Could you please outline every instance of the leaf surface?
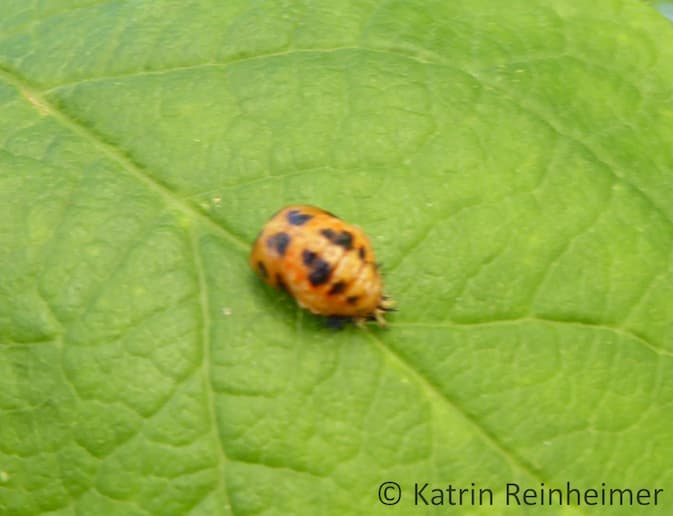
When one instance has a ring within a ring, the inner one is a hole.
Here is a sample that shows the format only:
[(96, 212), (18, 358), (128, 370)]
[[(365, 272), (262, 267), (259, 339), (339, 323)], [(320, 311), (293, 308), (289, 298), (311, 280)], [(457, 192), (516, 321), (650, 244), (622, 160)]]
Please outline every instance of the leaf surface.
[[(593, 488), (665, 488), (673, 482), (673, 270), (673, 33), (670, 22), (645, 4), (629, 0), (474, 2), (105, 2), (64, 0), (36, 3), (7, 0), (0, 7), (0, 512), (13, 515), (294, 514), (326, 515), (411, 513), (534, 514), (540, 507), (506, 505), (505, 485)], [(386, 288), (399, 304), (388, 329), (330, 331), (284, 296), (263, 286), (246, 265), (250, 244), (269, 215), (290, 202), (319, 205), (366, 229), (384, 266)], [(495, 506), (414, 507), (413, 483), (493, 489)], [(376, 498), (384, 481), (397, 481), (404, 492), (399, 506), (386, 508)], [(545, 514), (598, 514), (585, 505), (545, 507)], [(667, 492), (647, 514), (670, 514), (673, 494)], [(634, 514), (629, 505), (599, 509), (610, 514)]]

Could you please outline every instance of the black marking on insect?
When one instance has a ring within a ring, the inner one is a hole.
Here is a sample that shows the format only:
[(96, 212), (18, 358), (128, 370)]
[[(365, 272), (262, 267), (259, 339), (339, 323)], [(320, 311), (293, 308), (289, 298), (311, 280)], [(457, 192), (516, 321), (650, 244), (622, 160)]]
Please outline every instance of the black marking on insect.
[(343, 329), (346, 324), (353, 322), (353, 318), (349, 316), (332, 315), (325, 317), (325, 325), (330, 328), (334, 330), (339, 330)]
[(272, 249), (276, 251), (280, 256), (284, 256), (291, 239), (287, 233), (283, 232), (278, 232), (268, 238), (266, 242), (267, 246)]
[(302, 258), (303, 262), (306, 266), (311, 267), (317, 257), (317, 254), (309, 250), (304, 249), (302, 253)]
[(338, 233), (331, 229), (328, 228), (321, 230), (321, 234), (327, 238), (330, 242), (334, 244), (342, 247), (347, 250), (352, 249), (353, 237), (351, 233), (345, 230)]
[(291, 225), (300, 226), (304, 224), (308, 221), (313, 218), (313, 215), (303, 213), (298, 210), (292, 210), (287, 213), (286, 217), (288, 221)]
[(359, 296), (355, 295), (357, 296), (349, 296), (346, 298), (346, 302), (351, 305), (352, 305), (356, 304), (359, 299)]
[(358, 252), (360, 259), (364, 261), (366, 258), (366, 250), (364, 246), (360, 246), (358, 250)]
[(282, 291), (288, 293), (288, 291), (287, 287), (282, 278), (280, 274), (276, 274), (276, 287)]
[(333, 295), (342, 293), (345, 289), (346, 289), (347, 285), (345, 282), (341, 281), (336, 281), (338, 282), (335, 282), (327, 293), (329, 295)]
[(263, 278), (268, 278), (268, 271), (265, 265), (262, 261), (258, 261), (258, 268)]
[(320, 258), (316, 257), (312, 262), (311, 267), (311, 272), (309, 275), (309, 280), (312, 286), (317, 286), (325, 284), (329, 279), (331, 275), (332, 271), (329, 263)]

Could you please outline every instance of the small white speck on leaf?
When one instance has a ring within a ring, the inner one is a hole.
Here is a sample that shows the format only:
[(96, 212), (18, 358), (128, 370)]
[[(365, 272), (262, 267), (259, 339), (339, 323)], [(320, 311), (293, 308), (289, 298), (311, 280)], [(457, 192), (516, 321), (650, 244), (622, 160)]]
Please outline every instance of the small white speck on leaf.
[(9, 480), (10, 476), (8, 472), (4, 471), (0, 471), (0, 483), (5, 483)]
[(47, 116), (50, 114), (47, 106), (43, 103), (41, 99), (29, 92), (23, 91), (23, 95), (37, 110), (41, 116)]
[(223, 309), (222, 307), (222, 313), (224, 316), (228, 316), (232, 315), (232, 309), (228, 307), (224, 307)]

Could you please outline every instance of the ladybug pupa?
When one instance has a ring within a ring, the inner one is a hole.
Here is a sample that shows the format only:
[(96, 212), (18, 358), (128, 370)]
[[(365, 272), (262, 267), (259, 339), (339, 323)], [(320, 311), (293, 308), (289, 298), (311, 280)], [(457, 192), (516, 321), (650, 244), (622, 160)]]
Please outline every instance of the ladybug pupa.
[(313, 206), (295, 205), (281, 209), (267, 222), (254, 243), (250, 257), (250, 265), (268, 285), (287, 291), (300, 306), (316, 314), (328, 317), (328, 321), (338, 326), (345, 321), (352, 321), (360, 325), (367, 321), (377, 321), (381, 327), (385, 325), (384, 314), (392, 310), (393, 301), (384, 295), (382, 281), (369, 238), (361, 229), (345, 222), (329, 212)]

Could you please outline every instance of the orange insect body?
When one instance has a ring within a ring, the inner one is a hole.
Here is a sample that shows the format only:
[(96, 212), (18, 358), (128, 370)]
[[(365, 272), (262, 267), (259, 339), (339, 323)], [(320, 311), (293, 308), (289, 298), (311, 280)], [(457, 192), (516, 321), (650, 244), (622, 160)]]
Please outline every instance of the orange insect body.
[(383, 294), (383, 286), (370, 241), (361, 229), (345, 222), (327, 211), (311, 206), (296, 205), (286, 207), (274, 215), (266, 224), (254, 244), (250, 257), (250, 265), (268, 284), (288, 291), (296, 300), (299, 305), (319, 315), (349, 318), (359, 323), (369, 320), (376, 320), (381, 325), (386, 324), (382, 314), (392, 309), (392, 301)]

